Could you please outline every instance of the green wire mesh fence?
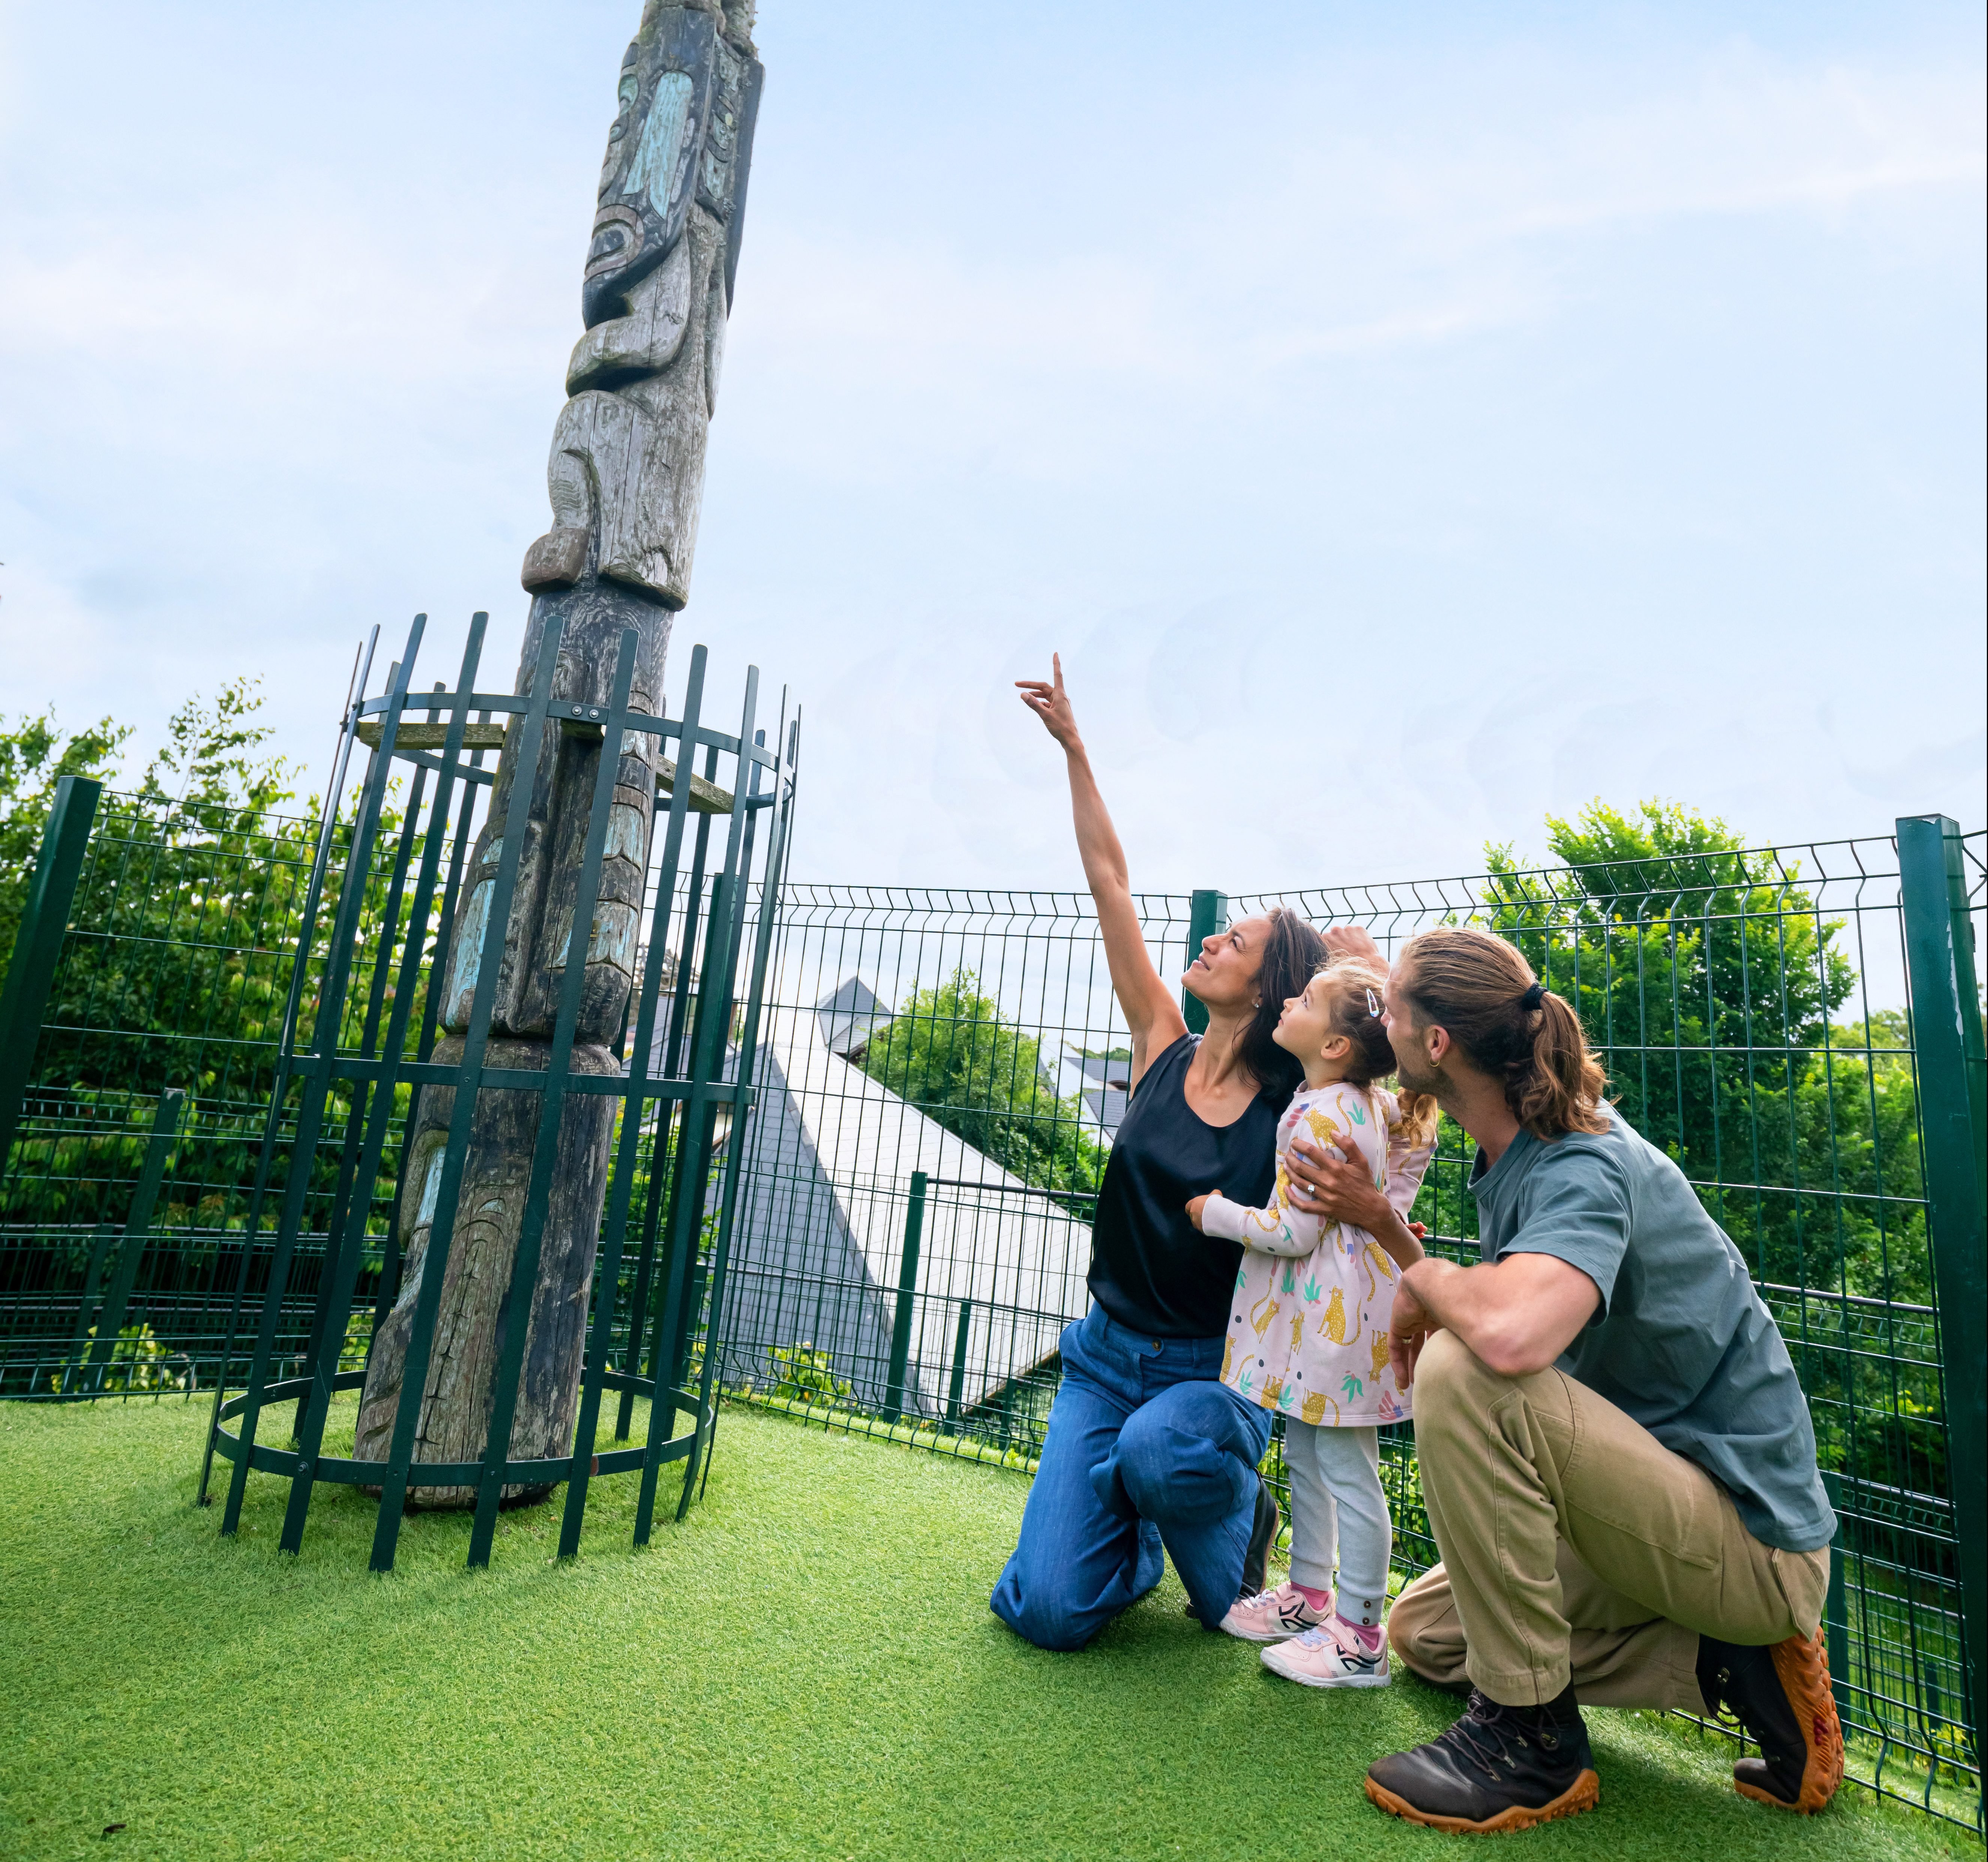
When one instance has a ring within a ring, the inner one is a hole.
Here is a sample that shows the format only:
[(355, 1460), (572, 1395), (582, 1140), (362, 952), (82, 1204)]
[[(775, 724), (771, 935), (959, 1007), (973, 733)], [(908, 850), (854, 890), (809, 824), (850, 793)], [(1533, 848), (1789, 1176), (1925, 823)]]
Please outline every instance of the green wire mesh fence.
[[(1882, 838), (1507, 868), (1449, 880), (1245, 896), (1144, 896), (1139, 910), (1163, 974), (1219, 919), (1283, 905), (1320, 924), (1364, 924), (1388, 950), (1426, 925), (1472, 921), (1506, 935), (1581, 1012), (1628, 1119), (1675, 1157), (1743, 1252), (1796, 1359), (1842, 1523), (1826, 1620), (1854, 1778), (1978, 1828), (1983, 1575), (1981, 1045), (1972, 953), (1983, 920), (1984, 838), (1933, 818)], [(721, 1115), (713, 1153), (739, 1167), (728, 1278), (712, 1310), (708, 1237), (688, 1290), (695, 1350), (731, 1400), (1024, 1471), (1033, 1464), (1057, 1383), (1060, 1329), (1084, 1312), (1092, 1201), (1127, 1095), (1129, 1057), (1089, 898), (1079, 895), (789, 884), (752, 1068), (757, 1106), (736, 1128)], [(217, 1376), (227, 1291), (279, 1041), (286, 939), (308, 885), (318, 824), (183, 820), (108, 797), (89, 855), (0, 1199), (0, 1387), (10, 1395), (160, 1393)], [(1472, 1259), (1476, 1230), (1462, 1135), (1446, 1127), (1417, 1210), (1439, 1251)], [(362, 1337), (381, 1269), (391, 1154), (367, 1192), (341, 1180), (341, 1142), (330, 1125), (319, 1155), (325, 1227), (340, 1197), (370, 1193), (382, 1214), (356, 1286)], [(1434, 1559), (1406, 1427), (1384, 1447), (1403, 1576)], [(165, 1088), (187, 1092), (181, 1136), (146, 1218), (134, 1207)], [(313, 1288), (306, 1237), (287, 1336), (304, 1349)], [(130, 1292), (93, 1369), (91, 1328), (121, 1277)], [(617, 1305), (644, 1310), (651, 1290), (628, 1287)]]
[[(1952, 1386), (1957, 1406), (1978, 1391), (1983, 1353), (1979, 1226), (1932, 1234), (1922, 1062), (1907, 1003), (1922, 981), (1912, 963), (1897, 839), (1641, 858), (1382, 887), (1141, 899), (1146, 939), (1165, 973), (1219, 919), (1283, 906), (1322, 926), (1360, 923), (1391, 950), (1425, 926), (1471, 921), (1510, 936), (1583, 1014), (1628, 1117), (1676, 1158), (1743, 1251), (1796, 1358), (1843, 1523), (1827, 1621), (1854, 1774), (1875, 1789), (1978, 1824), (1977, 1644), (1963, 1632), (1963, 1565), (1982, 1482), (1979, 1416), (1950, 1417), (1945, 1363), (1976, 1368)], [(739, 1399), (821, 1424), (1027, 1468), (1038, 1451), (1057, 1378), (1060, 1330), (1084, 1312), (1093, 1194), (1128, 1092), (1130, 1050), (1086, 895), (796, 885), (786, 896), (780, 967), (769, 995), (731, 1291), (715, 1323), (724, 1385)], [(1982, 913), (1983, 841), (1927, 823), (1937, 868), (1917, 907), (1961, 944)], [(1474, 1259), (1475, 1217), (1462, 1135), (1447, 1125), (1416, 1210), (1439, 1252)], [(1435, 1559), (1406, 1426), (1383, 1432), (1403, 1576)], [(1979, 1131), (1979, 1018), (1966, 1056)], [(1280, 1445), (1273, 1439), (1266, 1471), (1282, 1482)]]

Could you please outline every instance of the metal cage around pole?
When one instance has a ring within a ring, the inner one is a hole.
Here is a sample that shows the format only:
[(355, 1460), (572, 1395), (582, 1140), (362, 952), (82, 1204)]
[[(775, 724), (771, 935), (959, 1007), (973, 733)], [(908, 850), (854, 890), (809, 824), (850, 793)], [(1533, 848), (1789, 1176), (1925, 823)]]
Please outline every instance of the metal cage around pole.
[[(391, 1569), (410, 1495), (451, 1488), (474, 1493), (469, 1563), (488, 1563), (503, 1498), (566, 1483), (560, 1551), (576, 1552), (593, 1479), (627, 1471), (641, 1477), (635, 1542), (647, 1540), (661, 1469), (681, 1463), (685, 1508), (712, 1438), (716, 1402), (708, 1372), (685, 1383), (686, 1346), (699, 1321), (687, 1302), (706, 1204), (717, 1198), (720, 1254), (737, 1170), (714, 1173), (711, 1133), (718, 1112), (742, 1120), (753, 1102), (752, 1050), (793, 809), (799, 723), (783, 716), (771, 749), (756, 723), (759, 677), (751, 669), (735, 734), (704, 722), (706, 649), (693, 649), (682, 717), (647, 715), (631, 703), (637, 636), (624, 631), (606, 704), (559, 696), (560, 628), (548, 628), (522, 696), (475, 689), (485, 617), (477, 615), (453, 690), (412, 689), (425, 617), (418, 617), (384, 694), (349, 705), (340, 750), (370, 746), (343, 868), (313, 893), (336, 901), (329, 936), (300, 939), (292, 1002), (315, 990), (306, 1029), (291, 1017), (268, 1129), (286, 1134), (269, 1176), (279, 1207), (245, 1389), (218, 1391), (205, 1451), (231, 1464), (221, 1529), (237, 1531), (252, 1471), (290, 1482), (280, 1544), (298, 1550), (320, 1482), (376, 1490), (380, 1498), (370, 1563)], [(424, 1460), (417, 1454), (418, 1422), (435, 1359), (437, 1312), (459, 1220), (471, 1126), (482, 1094), (538, 1093), (536, 1132), (504, 1310), (524, 1312), (535, 1291), (566, 1106), (584, 1095), (612, 1098), (618, 1123), (597, 1244), (573, 1437), (567, 1454), (513, 1459), (511, 1425), (525, 1369), (526, 1324), (499, 1329), (483, 1451), (477, 1459)], [(518, 890), (531, 781), (515, 781), (498, 823), (487, 750), (514, 740), (527, 773), (550, 732), (600, 742), (568, 938), (584, 939), (564, 967), (544, 1070), (495, 1063), (491, 1052), (501, 961), (475, 959), (475, 992), (456, 1058), (438, 1058), (436, 1004), (455, 938), (502, 936)], [(592, 949), (577, 928), (595, 923), (616, 787), (635, 753), (656, 775), (658, 804), (641, 848), (649, 915), (624, 1024), (621, 1071), (578, 1071), (573, 1055)], [(326, 1451), (336, 1397), (364, 1386), (400, 1256), (414, 1095), (432, 1086), (454, 1089), (422, 1254), (390, 1443), (384, 1458)], [(292, 1365), (278, 1349), (301, 1239), (329, 1196), (323, 1261), (306, 1343)], [(502, 853), (480, 917), (463, 909), (464, 854), (478, 818)], [(624, 1285), (627, 1227), (644, 1171), (636, 1285)], [(601, 1400), (611, 1390), (621, 1400), (615, 1445), (597, 1449)], [(287, 1442), (268, 1440), (270, 1407), (294, 1400), (296, 1422)], [(370, 1250), (384, 1254), (378, 1294), (353, 1308)], [(380, 1246), (377, 1186), (396, 1147), (387, 1235)], [(690, 1041), (681, 1038), (691, 960), (702, 954)], [(626, 1443), (633, 1403), (650, 1400), (648, 1440)], [(354, 1319), (371, 1320), (364, 1364), (350, 1364)], [(714, 885), (702, 885), (712, 831), (722, 828)], [(742, 942), (749, 892), (762, 933), (751, 950)], [(397, 821), (390, 806), (396, 774), (409, 779)], [(663, 1260), (655, 1261), (658, 1212), (668, 1216)], [(740, 1014), (749, 1038), (733, 1054), (729, 1037)], [(695, 842), (694, 873), (682, 872), (687, 838)]]

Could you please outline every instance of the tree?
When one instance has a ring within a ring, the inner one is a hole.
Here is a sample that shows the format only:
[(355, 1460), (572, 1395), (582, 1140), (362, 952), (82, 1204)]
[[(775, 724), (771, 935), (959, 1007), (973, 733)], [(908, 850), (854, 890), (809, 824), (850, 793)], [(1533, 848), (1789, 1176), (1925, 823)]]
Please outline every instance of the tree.
[(1004, 1019), (996, 1000), (980, 993), (975, 973), (962, 968), (932, 989), (916, 987), (888, 1024), (874, 1036), (861, 1059), (865, 1071), (938, 1123), (1032, 1186), (1061, 1190), (1094, 1191), (1101, 1180), (1108, 1151), (1085, 1130), (1080, 1101), (1060, 1099), (1036, 1039)]
[(0, 963), (13, 949), (29, 882), (59, 780), (70, 775), (107, 782), (120, 750), (132, 733), (106, 717), (73, 735), (65, 734), (52, 708), (38, 716), (20, 717), (10, 730), (0, 719)]
[[(1739, 1244), (1788, 1340), (1810, 1396), (1824, 1464), (1928, 1493), (1945, 1491), (1945, 1447), (1929, 1322), (1919, 1312), (1932, 1301), (1910, 1034), (1903, 1011), (1878, 1011), (1852, 1023), (1834, 1020), (1857, 989), (1857, 972), (1795, 862), (1755, 849), (1719, 819), (1653, 801), (1625, 813), (1596, 802), (1574, 818), (1547, 818), (1554, 865), (1523, 868), (1509, 845), (1486, 848), (1489, 878), (1478, 922), (1513, 941), (1538, 973), (1577, 1007), (1625, 1117), (1681, 1165), (1707, 1209)], [(1476, 1227), (1452, 1126), (1416, 1213), (1439, 1233), (1472, 1237)]]
[[(175, 1086), (189, 1093), (178, 1156), (156, 1219), (161, 1227), (233, 1227), (246, 1219), (245, 1194), (276, 1078), (283, 1019), (319, 831), (315, 797), (299, 806), (287, 763), (260, 753), (269, 736), (255, 681), (228, 682), (208, 702), (195, 694), (172, 713), (164, 742), (130, 790), (103, 794), (46, 1016), (24, 1129), (0, 1192), (0, 1217), (62, 1228), (122, 1217), (161, 1092)], [(132, 733), (108, 719), (66, 740), (50, 713), (0, 737), (0, 828), (27, 845), (0, 880), (0, 907), (18, 919), (26, 878), (59, 774), (111, 774), (113, 758)], [(309, 1045), (323, 958), (342, 875), (335, 851), (299, 1004), (299, 1043)], [(401, 818), (388, 811), (363, 909), (362, 954), (382, 929), (391, 840)], [(313, 1162), (313, 1192), (336, 1183), (350, 1099), (341, 1086), (327, 1110), (330, 1151)], [(363, 953), (340, 1036), (349, 1044), (359, 1038), (373, 973)]]

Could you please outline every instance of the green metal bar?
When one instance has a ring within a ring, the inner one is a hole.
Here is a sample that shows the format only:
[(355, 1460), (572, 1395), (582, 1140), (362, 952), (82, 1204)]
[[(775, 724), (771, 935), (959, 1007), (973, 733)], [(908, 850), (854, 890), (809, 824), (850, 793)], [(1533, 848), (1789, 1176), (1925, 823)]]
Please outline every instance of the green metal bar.
[(1988, 1163), (1988, 1082), (1960, 828), (1949, 817), (1900, 818), (1896, 829), (1928, 1203), (1928, 1228), (1933, 1256), (1945, 1414), (1960, 1586), (1967, 1693), (1964, 1711), (1978, 1742), (1988, 1724), (1988, 1261), (1984, 1261), (1985, 1163)]
[[(648, 1075), (653, 1054), (668, 928), (674, 909), (674, 874), (680, 855), (691, 784), (678, 782), (671, 802), (634, 1024), (634, 1042), (628, 1051), (627, 1078), (633, 1095), (625, 1102), (604, 1231), (591, 1344), (588, 1351), (561, 1529), (559, 1557), (576, 1556), (591, 1474), (635, 1169), (639, 1152), (643, 1106), (638, 1090)], [(631, 1316), (626, 1371), (633, 1375), (643, 1335), (651, 1268), (664, 1145), (673, 1112), (666, 1102), (656, 1118), (644, 1231)], [(685, 719), (693, 728), (700, 707), (704, 662), (694, 658)], [(631, 1413), (633, 1391), (624, 1391), (616, 1439), (626, 1440)]]
[(1830, 1570), (1824, 1609), (1827, 1665), (1839, 1717), (1847, 1717), (1851, 1711), (1848, 1638), (1848, 1623), (1845, 1566), (1848, 1550), (1843, 1525), (1841, 1477), (1827, 1470), (1821, 1474), (1836, 1522), (1830, 1553)]
[(904, 1242), (901, 1255), (883, 1413), (885, 1421), (895, 1424), (902, 1416), (928, 1183), (928, 1173), (918, 1170), (911, 1174)]
[(149, 1143), (134, 1192), (113, 1275), (98, 1323), (86, 1381), (93, 1393), (101, 1390), (149, 1237), (153, 1210), (169, 1154), (177, 1136), (186, 1095), (179, 1088), (169, 1088), (161, 1095), (155, 1109)]
[[(369, 1567), (377, 1573), (392, 1569), (408, 1484), (415, 1430), (424, 1399), (447, 1258), (451, 1247), (462, 1178), (492, 1017), (502, 949), (486, 946), (480, 960), (438, 1187), (438, 1199), (410, 1330)], [(523, 828), (556, 678), (563, 625), (556, 621), (546, 631), (526, 712), (518, 724), (519, 757), (502, 830), (502, 851), (492, 896), (490, 923), (502, 932), (508, 925), (521, 861)]]
[(60, 778), (41, 844), (0, 998), (0, 1170), (4, 1168), (15, 1137), (52, 983), (84, 861), (103, 785), (88, 778), (66, 776)]
[[(466, 784), (458, 807), (448, 872), (432, 946), (433, 953), (417, 1051), (419, 1062), (429, 1061), (438, 1038), (441, 988), (460, 892), (460, 884), (476, 813), (475, 788)], [(397, 1298), (402, 1263), (400, 1237), (411, 1152), (404, 1143), (398, 1160), (371, 1328), (375, 1336)], [(479, 610), (472, 616), (472, 628), (480, 630), (488, 625), (488, 612)], [(471, 752), (471, 765), (480, 767), (485, 752), (480, 749)], [(488, 722), (485, 712), (476, 721)]]
[[(674, 1102), (665, 1102), (658, 1110), (651, 1139), (649, 1180), (624, 1370), (631, 1377), (638, 1373), (644, 1337), (661, 1318), (649, 1313), (661, 1219), (668, 1200), (669, 1143), (673, 1129), (680, 1129)], [(685, 903), (664, 1073), (675, 1073), (698, 916), (710, 818), (699, 814), (693, 875)], [(659, 923), (665, 896), (674, 892), (691, 785), (679, 782), (673, 791), (664, 855), (657, 882)], [(683, 726), (685, 745), (695, 746), (699, 723), (707, 656), (702, 645), (693, 648), (686, 689)], [(627, 1441), (631, 1428), (634, 1391), (624, 1387), (617, 1410), (616, 1440)], [(659, 1413), (652, 1403), (651, 1429), (656, 1427)], [(651, 1348), (651, 1371), (661, 1361)]]
[(313, 1049), (307, 1069), (260, 1322), (249, 1369), (238, 1437), (242, 1451), (234, 1465), (220, 1532), (232, 1536), (238, 1524), (274, 1342), (297, 1237), (301, 1228), (340, 1036), (377, 831), (384, 801), (395, 736), (427, 616), (418, 614), (411, 628), (404, 661), (394, 666), (379, 750), (369, 772), (355, 823), (313, 1027)]
[[(691, 1095), (685, 1104), (674, 1182), (670, 1260), (673, 1271), (661, 1334), (671, 1349), (655, 1362), (671, 1369), (658, 1373), (641, 1485), (638, 1494), (634, 1543), (644, 1545), (650, 1535), (661, 1448), (674, 1423), (674, 1407), (663, 1385), (665, 1373), (672, 1384), (681, 1381), (680, 1366), (701, 1308), (697, 1276), (702, 1261), (700, 1244), (715, 1114), (709, 1089), (722, 1082), (735, 954), (733, 944), (735, 898), (745, 883), (739, 866), (749, 792), (742, 772), (750, 748), (757, 693), (758, 669), (749, 666), (739, 746), (741, 760), (722, 864), (707, 923), (705, 957), (700, 981), (690, 1064)], [(706, 1423), (702, 1412), (693, 1419), (692, 1445), (687, 1458), (679, 1507), (695, 1481)]]
[(471, 1569), (488, 1566), (502, 1490), (531, 1311), (537, 1295), (538, 1271), (563, 1116), (565, 1090), (583, 999), (601, 869), (626, 726), (638, 638), (633, 628), (623, 631), (600, 752), (590, 817), (570, 919), (559, 1009), (549, 1053), (520, 1232), (509, 1278), (503, 1348), (495, 1369), (491, 1415), (467, 1562)]
[(88, 1353), (87, 1334), (113, 1231), (112, 1224), (100, 1223), (93, 1235), (83, 1288), (63, 1370), (58, 1385), (59, 1393), (67, 1394), (74, 1388)]
[[(374, 1179), (360, 1173), (360, 1156), (369, 1126), (368, 1107), (384, 1089), (390, 1114), (397, 1048), (382, 1055), (377, 1044), (391, 950), (411, 859), (418, 841), (418, 828), (428, 771), (418, 769), (411, 784), (384, 912), (379, 953), (373, 963), (360, 1050), (365, 1056), (383, 1058), (387, 1071), (379, 1081), (357, 1081), (348, 1095), (345, 1136), (326, 1237), (318, 1294), (299, 1374), (314, 1380), (332, 1327), (337, 1327), (336, 1342), (330, 1346), (332, 1371), (336, 1373), (350, 1313), (349, 1296), (341, 1300), (335, 1289), (335, 1265), (355, 1193), (361, 1214), (360, 1232), (363, 1234)], [(415, 975), (404, 960), (400, 982), (403, 989), (412, 988)], [(419, 931), (411, 924), (408, 939), (418, 961)], [(306, 1399), (299, 1398), (296, 1420), (299, 1430), (303, 1426)], [(447, 787), (446, 778), (436, 797), (440, 806)]]
[(326, 787), (309, 879), (307, 882), (279, 1042), (276, 1070), (237, 1264), (236, 1281), (218, 1369), (196, 1495), (196, 1505), (208, 1506), (213, 1456), (228, 1381), (228, 1373), (238, 1331), (285, 1102), (288, 1094), (299, 1013), (322, 902), (323, 886), (353, 743), (357, 705), (363, 702), (380, 630), (376, 623), (357, 653), (347, 696), (331, 780)]
[(947, 1403), (946, 1420), (956, 1426), (962, 1416), (967, 1355), (973, 1301), (962, 1298), (958, 1322)]
[[(440, 759), (442, 772), (429, 818), (383, 1051), (389, 1068), (377, 1082), (356, 1174), (360, 1186), (374, 1182), (395, 1109), (396, 1082), (393, 1068), (404, 1051), (415, 998), (428, 922), (434, 896), (468, 714), (460, 706), (451, 716)], [(343, 1223), (328, 1233), (321, 1307), (329, 1315), (321, 1348), (303, 1371), (309, 1389), (299, 1400), (298, 1465), (292, 1479), (279, 1549), (292, 1552), (300, 1549), (333, 1390), (342, 1365), (343, 1325), (339, 1325), (336, 1344), (331, 1342), (330, 1325), (350, 1312), (368, 1224), (370, 1198), (363, 1190), (353, 1195)], [(411, 835), (423, 780), (418, 774), (384, 923), (365, 1035), (369, 1049), (377, 1038), (378, 1011), (412, 844)], [(466, 695), (471, 689), (482, 642), (485, 618), (478, 617), (470, 627), (458, 689)]]
[[(691, 1503), (693, 1481), (707, 1478), (718, 1419), (713, 1395), (723, 1342), (722, 1316), (738, 1190), (745, 1152), (746, 1128), (755, 1102), (751, 1086), (758, 1046), (757, 1030), (784, 851), (785, 802), (791, 795), (776, 770), (774, 813), (762, 883), (761, 912), (749, 983), (746, 1021), (741, 1033), (735, 1078), (738, 1094), (730, 1128), (711, 1277), (710, 1312), (698, 1390), (698, 1423), (680, 1495), (677, 1517), (681, 1521)], [(735, 838), (743, 821), (743, 845), (735, 917), (729, 933), (734, 953), (742, 952), (746, 899), (749, 888), (757, 817), (751, 811), (760, 787), (761, 764), (747, 767), (742, 757), (735, 794)], [(722, 1027), (729, 1034), (736, 1007), (736, 956), (728, 967)], [(745, 740), (757, 701), (758, 669), (748, 671)], [(752, 733), (755, 745), (764, 747), (764, 730)]]
[[(1218, 891), (1197, 889), (1192, 895), (1187, 941), (1187, 960), (1189, 966), (1199, 955), (1203, 941), (1219, 931), (1227, 921), (1228, 901), (1226, 895)], [(1183, 1016), (1190, 1033), (1205, 1034), (1209, 1018), (1205, 1007), (1184, 989), (1182, 996)]]

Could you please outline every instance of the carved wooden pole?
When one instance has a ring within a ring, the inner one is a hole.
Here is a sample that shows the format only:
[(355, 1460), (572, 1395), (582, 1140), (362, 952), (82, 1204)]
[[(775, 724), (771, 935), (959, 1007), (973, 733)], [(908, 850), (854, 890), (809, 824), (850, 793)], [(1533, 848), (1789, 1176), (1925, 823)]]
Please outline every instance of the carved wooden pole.
[[(548, 627), (562, 624), (556, 699), (604, 706), (623, 630), (638, 635), (632, 707), (658, 712), (671, 614), (687, 602), (705, 455), (740, 243), (752, 134), (762, 73), (751, 41), (754, 0), (648, 0), (622, 66), (581, 295), (585, 332), (572, 354), (548, 471), (554, 526), (526, 551), (522, 581), (532, 596), (516, 690), (525, 692)], [(504, 750), (447, 966), (438, 1061), (459, 1056), (480, 963), (489, 955), (501, 963), (488, 1065), (543, 1069), (573, 938), (572, 912), (601, 740), (549, 732), (536, 768), (520, 771), (513, 744)], [(493, 1373), (511, 1315), (502, 1309), (522, 1220), (540, 1095), (486, 1090), (479, 1095), (416, 1440), (417, 1461), (478, 1459), (489, 1431)], [(615, 1101), (580, 1094), (567, 1097), (509, 1453), (512, 1459), (560, 1457), (570, 1449)], [(656, 784), (651, 739), (624, 743), (598, 903), (586, 937), (587, 990), (572, 1061), (576, 1072), (610, 1073), (634, 972), (643, 875)], [(452, 1100), (451, 1088), (425, 1088), (411, 1120), (400, 1236), (404, 1264), (400, 1295), (374, 1341), (358, 1423), (357, 1456), (383, 1460), (387, 1452)], [(488, 923), (501, 822), (518, 782), (531, 784), (525, 848), (510, 918), (493, 938)], [(472, 1489), (418, 1490), (423, 1505), (470, 1505)]]

